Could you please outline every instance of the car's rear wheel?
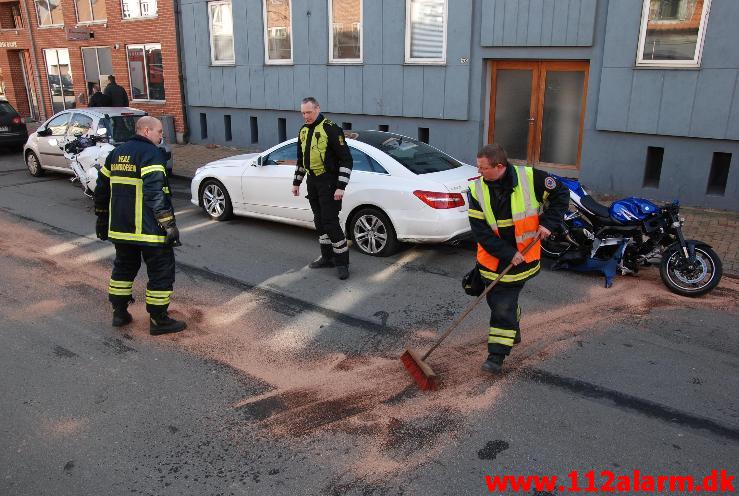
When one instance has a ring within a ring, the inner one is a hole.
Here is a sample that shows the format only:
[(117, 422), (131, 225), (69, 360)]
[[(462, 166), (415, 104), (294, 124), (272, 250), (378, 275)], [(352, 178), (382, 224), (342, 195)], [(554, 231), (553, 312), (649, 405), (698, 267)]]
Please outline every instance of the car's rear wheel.
[(395, 230), (390, 220), (386, 214), (380, 210), (375, 208), (368, 207), (361, 209), (353, 215), (349, 228), (352, 238), (357, 249), (363, 253), (374, 256), (384, 257), (389, 256), (396, 252), (398, 248), (398, 242)]
[(25, 161), (30, 174), (35, 177), (39, 177), (44, 175), (44, 171), (37, 156), (33, 151), (30, 151), (26, 154)]
[(227, 220), (231, 218), (233, 214), (232, 204), (228, 193), (223, 184), (216, 180), (211, 179), (205, 181), (200, 189), (200, 203), (206, 212), (213, 220), (220, 221)]

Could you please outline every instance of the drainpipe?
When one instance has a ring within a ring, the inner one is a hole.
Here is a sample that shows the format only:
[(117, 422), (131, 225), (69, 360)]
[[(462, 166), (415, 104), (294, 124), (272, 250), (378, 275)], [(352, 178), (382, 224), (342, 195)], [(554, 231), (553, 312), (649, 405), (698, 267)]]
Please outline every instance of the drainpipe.
[(41, 107), (42, 121), (49, 117), (46, 108), (46, 101), (44, 96), (40, 78), (38, 71), (39, 66), (37, 61), (35, 40), (33, 34), (33, 23), (31, 18), (26, 0), (20, 0), (23, 7), (26, 20), (30, 45), (31, 60), (33, 67), (33, 72), (34, 78), (39, 95), (37, 99), (40, 103)]
[(176, 37), (179, 77), (179, 81), (181, 90), (180, 93), (184, 128), (183, 139), (183, 143), (188, 143), (190, 131), (188, 123), (186, 81), (185, 74), (186, 64), (185, 59), (182, 55), (180, 48), (183, 48), (182, 40), (182, 36), (180, 24), (180, 19), (181, 11), (180, 4), (181, 0), (173, 0), (174, 6), (174, 17)]

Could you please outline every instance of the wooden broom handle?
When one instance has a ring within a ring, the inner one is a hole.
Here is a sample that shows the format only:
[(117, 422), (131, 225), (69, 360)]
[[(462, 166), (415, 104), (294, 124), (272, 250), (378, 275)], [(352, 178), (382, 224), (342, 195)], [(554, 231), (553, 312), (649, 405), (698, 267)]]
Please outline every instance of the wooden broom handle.
[[(494, 288), (504, 275), (505, 275), (512, 269), (513, 264), (509, 263), (507, 267), (501, 272), (491, 284), (487, 286), (481, 294), (471, 303), (467, 306), (463, 312), (450, 326), (444, 333), (426, 353), (422, 358), (424, 362), (428, 357), (446, 338), (466, 317), (489, 292)], [(538, 232), (534, 239), (522, 250), (521, 254), (524, 255), (540, 240), (540, 236)]]

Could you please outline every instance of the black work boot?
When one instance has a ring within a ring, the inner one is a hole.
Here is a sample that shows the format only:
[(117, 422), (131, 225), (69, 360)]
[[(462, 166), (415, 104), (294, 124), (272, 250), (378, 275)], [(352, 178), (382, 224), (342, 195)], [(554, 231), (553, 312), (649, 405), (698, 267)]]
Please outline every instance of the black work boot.
[(327, 258), (322, 255), (322, 256), (310, 263), (309, 267), (313, 269), (320, 268), (331, 268), (335, 266), (334, 262), (331, 258)]
[(121, 327), (126, 325), (132, 322), (132, 316), (127, 310), (127, 306), (123, 306), (121, 307), (114, 307), (112, 323), (112, 326), (117, 327)]
[(180, 332), (186, 328), (186, 322), (173, 319), (165, 312), (160, 314), (150, 314), (150, 335), (159, 335)]
[(338, 277), (339, 279), (344, 280), (348, 279), (349, 277), (349, 273), (348, 266), (344, 265), (338, 265), (337, 267)]
[(482, 370), (491, 374), (496, 374), (500, 373), (505, 355), (495, 354), (489, 354), (488, 358), (483, 364), (481, 368)]

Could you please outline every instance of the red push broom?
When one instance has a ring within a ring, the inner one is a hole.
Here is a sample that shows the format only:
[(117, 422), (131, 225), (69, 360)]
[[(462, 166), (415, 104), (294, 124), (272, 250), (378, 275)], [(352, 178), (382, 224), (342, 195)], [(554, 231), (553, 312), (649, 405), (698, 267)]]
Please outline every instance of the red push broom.
[[(401, 355), (400, 359), (421, 390), (438, 390), (438, 379), (433, 370), (425, 361), (430, 355), (447, 337), (486, 296), (511, 269), (514, 265), (511, 263), (500, 273), (492, 283), (488, 285), (478, 297), (464, 309), (463, 313), (453, 322), (427, 352), (421, 357), (415, 350), (408, 349)], [(539, 234), (522, 250), (521, 254), (524, 255), (539, 241)]]

